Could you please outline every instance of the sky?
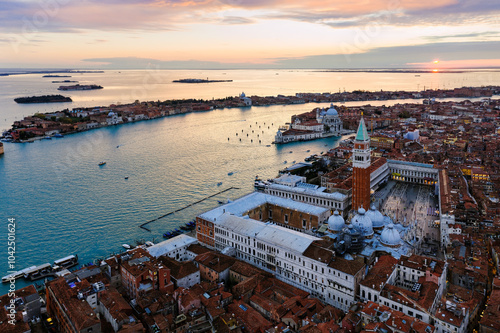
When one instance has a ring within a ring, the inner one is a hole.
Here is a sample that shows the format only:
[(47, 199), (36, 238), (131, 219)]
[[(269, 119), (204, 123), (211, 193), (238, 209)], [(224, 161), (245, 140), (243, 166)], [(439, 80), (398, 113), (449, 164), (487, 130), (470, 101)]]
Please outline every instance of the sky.
[(294, 68), (415, 68), (432, 69), (490, 67), (500, 67), (500, 1), (482, 0), (226, 0), (0, 0), (0, 68), (126, 68), (143, 69), (153, 64), (161, 68), (169, 69)]

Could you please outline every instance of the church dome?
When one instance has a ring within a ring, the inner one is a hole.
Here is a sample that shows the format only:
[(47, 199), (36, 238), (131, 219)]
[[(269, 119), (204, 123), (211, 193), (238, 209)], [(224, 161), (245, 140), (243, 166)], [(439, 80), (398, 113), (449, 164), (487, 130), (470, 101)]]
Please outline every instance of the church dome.
[(373, 228), (382, 228), (384, 225), (384, 217), (381, 212), (376, 209), (374, 205), (372, 205), (370, 209), (366, 212), (366, 216), (367, 216), (371, 219)]
[(385, 227), (380, 236), (381, 242), (384, 245), (392, 247), (396, 247), (401, 245), (401, 238), (399, 232), (394, 228), (394, 224), (390, 223)]
[(345, 227), (345, 223), (344, 218), (340, 215), (338, 211), (336, 210), (334, 213), (334, 215), (330, 216), (328, 220), (328, 229), (334, 232), (339, 232)]
[(360, 230), (362, 234), (366, 237), (370, 237), (373, 236), (373, 225), (371, 220), (366, 214), (366, 213), (365, 209), (361, 208), (359, 208), (357, 214), (355, 215), (351, 221), (351, 224)]
[(327, 112), (326, 111), (326, 116), (338, 116), (338, 112), (337, 111), (334, 107), (332, 103), (331, 105)]

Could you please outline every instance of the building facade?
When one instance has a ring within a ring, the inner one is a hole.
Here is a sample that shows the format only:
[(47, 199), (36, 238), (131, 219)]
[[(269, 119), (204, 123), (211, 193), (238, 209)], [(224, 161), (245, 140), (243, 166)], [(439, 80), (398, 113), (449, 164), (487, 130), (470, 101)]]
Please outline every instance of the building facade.
[(236, 249), (236, 258), (249, 263), (265, 271), (275, 274), (276, 278), (308, 292), (323, 301), (344, 311), (348, 310), (355, 302), (359, 287), (359, 283), (363, 277), (365, 264), (362, 260), (347, 260), (341, 257), (337, 257), (333, 249), (333, 241), (326, 240), (268, 223), (264, 223), (254, 220), (225, 213), (215, 220), (215, 234), (214, 241), (216, 249), (220, 251), (228, 247)]

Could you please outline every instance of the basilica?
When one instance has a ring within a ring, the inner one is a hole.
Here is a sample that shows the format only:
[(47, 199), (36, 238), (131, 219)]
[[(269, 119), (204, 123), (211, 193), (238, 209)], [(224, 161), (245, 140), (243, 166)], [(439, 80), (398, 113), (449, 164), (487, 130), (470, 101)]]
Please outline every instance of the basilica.
[(337, 111), (332, 104), (328, 110), (318, 108), (310, 112), (292, 116), (292, 120), (288, 128), (280, 128), (276, 134), (274, 143), (285, 143), (289, 142), (311, 140), (331, 136), (340, 136), (343, 132), (343, 126), (342, 121)]

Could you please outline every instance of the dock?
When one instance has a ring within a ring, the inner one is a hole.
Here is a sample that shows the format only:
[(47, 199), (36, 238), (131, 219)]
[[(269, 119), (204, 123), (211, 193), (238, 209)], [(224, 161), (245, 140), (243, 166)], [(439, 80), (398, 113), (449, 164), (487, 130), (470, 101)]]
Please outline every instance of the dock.
[(153, 219), (141, 224), (139, 227), (149, 232), (151, 232), (152, 231), (145, 226), (160, 219), (173, 214), (195, 205), (208, 199), (216, 196), (231, 190), (234, 189), (240, 189), (236, 187), (230, 187), (224, 190), (223, 190), (194, 202), (187, 205), (174, 211), (169, 212), (154, 219)]

